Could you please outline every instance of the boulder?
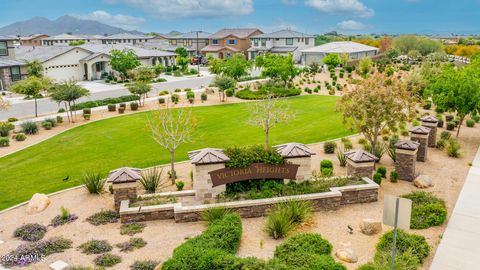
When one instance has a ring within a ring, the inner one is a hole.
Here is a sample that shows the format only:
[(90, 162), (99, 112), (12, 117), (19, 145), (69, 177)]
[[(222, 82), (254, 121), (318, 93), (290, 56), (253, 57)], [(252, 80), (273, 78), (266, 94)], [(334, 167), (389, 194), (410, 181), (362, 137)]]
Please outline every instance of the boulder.
[(382, 222), (377, 220), (371, 219), (363, 219), (361, 224), (360, 225), (360, 229), (363, 234), (368, 235), (373, 235), (378, 233), (382, 231)]
[(49, 197), (47, 195), (39, 193), (35, 193), (32, 197), (27, 206), (26, 212), (29, 214), (33, 214), (38, 213), (43, 211), (50, 205), (51, 201)]
[(425, 175), (419, 175), (418, 178), (417, 176), (413, 182), (416, 187), (421, 188), (427, 188), (433, 186), (433, 183), (429, 176)]
[(340, 260), (349, 263), (356, 263), (358, 260), (358, 258), (355, 251), (354, 250), (351, 246), (352, 245), (344, 245), (344, 247), (340, 249), (335, 252), (335, 256)]

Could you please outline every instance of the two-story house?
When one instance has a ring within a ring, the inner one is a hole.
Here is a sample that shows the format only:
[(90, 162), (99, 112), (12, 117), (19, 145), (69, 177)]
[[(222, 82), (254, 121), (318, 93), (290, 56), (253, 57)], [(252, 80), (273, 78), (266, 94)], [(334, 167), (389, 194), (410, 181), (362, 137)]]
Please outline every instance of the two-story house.
[(207, 32), (201, 31), (194, 31), (168, 37), (168, 41), (170, 45), (177, 47), (182, 47), (186, 48), (189, 52), (193, 51), (195, 55), (200, 55), (200, 50), (207, 46), (209, 43), (209, 36), (212, 34)]
[(42, 46), (43, 44), (43, 39), (51, 37), (49, 35), (43, 34), (35, 34), (33, 35), (25, 36), (20, 38), (20, 45), (25, 46)]
[(243, 53), (247, 58), (247, 51), (251, 45), (251, 37), (258, 35), (263, 34), (263, 32), (256, 28), (236, 28), (232, 29), (223, 29), (209, 36), (209, 45), (200, 50), (203, 55), (224, 59), (224, 58), (228, 58), (238, 53)]
[(257, 55), (266, 53), (268, 52), (274, 54), (280, 54), (284, 55), (292, 53), (294, 58), (295, 62), (299, 63), (301, 59), (301, 50), (307, 49), (313, 47), (314, 47), (314, 36), (312, 35), (306, 34), (291, 30), (282, 30), (274, 32), (251, 37), (251, 47), (248, 51), (248, 59), (254, 59)]
[(25, 61), (16, 60), (14, 42), (17, 38), (9, 36), (0, 36), (0, 91), (4, 91), (13, 83), (17, 81), (22, 79), (26, 74), (25, 65)]

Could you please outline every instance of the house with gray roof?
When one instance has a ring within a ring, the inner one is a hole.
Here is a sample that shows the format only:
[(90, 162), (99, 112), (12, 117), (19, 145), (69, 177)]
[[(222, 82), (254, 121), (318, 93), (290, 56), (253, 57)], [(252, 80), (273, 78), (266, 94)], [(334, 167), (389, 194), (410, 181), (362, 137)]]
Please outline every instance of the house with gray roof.
[(268, 53), (286, 55), (290, 53), (293, 55), (295, 62), (300, 62), (301, 58), (301, 50), (303, 50), (314, 47), (314, 36), (307, 34), (287, 29), (270, 33), (262, 34), (251, 37), (251, 46), (248, 50), (248, 59), (255, 59), (257, 55)]
[(201, 31), (193, 31), (185, 33), (178, 35), (166, 37), (168, 38), (168, 43), (176, 48), (181, 47), (187, 49), (187, 51), (191, 52), (193, 51), (195, 55), (199, 55), (201, 50), (209, 44), (209, 36), (212, 34), (207, 32)]
[(209, 36), (209, 44), (200, 50), (203, 55), (204, 55), (222, 59), (227, 58), (239, 53), (244, 54), (247, 58), (247, 51), (251, 45), (251, 37), (261, 34), (263, 34), (263, 32), (257, 28), (233, 28), (231, 29), (223, 29)]
[(332, 42), (328, 43), (318, 46), (306, 49), (301, 50), (301, 64), (308, 65), (314, 62), (321, 64), (323, 63), (323, 58), (329, 54), (335, 53), (336, 54), (346, 54), (349, 56), (349, 60), (356, 60), (360, 59), (364, 57), (371, 57), (377, 55), (379, 49), (378, 48), (362, 44), (350, 41), (341, 41), (337, 42)]
[(26, 75), (25, 61), (21, 61), (16, 59), (15, 48), (14, 43), (17, 39), (16, 37), (8, 36), (4, 36), (0, 35), (0, 91), (8, 90), (6, 89), (15, 82), (25, 77)]

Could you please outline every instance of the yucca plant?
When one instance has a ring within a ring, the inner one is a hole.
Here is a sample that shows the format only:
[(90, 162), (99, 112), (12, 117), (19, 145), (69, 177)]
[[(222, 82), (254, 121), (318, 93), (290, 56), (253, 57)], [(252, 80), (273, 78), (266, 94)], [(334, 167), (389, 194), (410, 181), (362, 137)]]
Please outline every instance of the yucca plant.
[(224, 207), (214, 207), (202, 212), (201, 213), (201, 219), (209, 224), (213, 223), (213, 222), (222, 218), (226, 215), (231, 213), (231, 210)]
[(312, 203), (309, 201), (301, 201), (291, 200), (286, 202), (279, 205), (280, 212), (281, 211), (286, 211), (288, 214), (291, 222), (296, 225), (303, 223), (311, 217), (313, 210)]
[(84, 174), (82, 181), (86, 188), (89, 192), (91, 194), (99, 194), (103, 191), (105, 183), (106, 182), (101, 173), (97, 172), (90, 171), (85, 173)]
[(140, 182), (148, 194), (149, 193), (155, 193), (157, 189), (159, 189), (161, 182), (161, 177), (163, 170), (163, 169), (154, 168), (154, 169), (148, 171), (142, 174), (141, 177)]
[(274, 211), (268, 216), (265, 227), (265, 230), (272, 238), (277, 239), (285, 237), (295, 226), (294, 225), (291, 221), (287, 212), (288, 211)]
[(394, 163), (396, 160), (396, 148), (394, 147), (388, 147), (387, 152), (387, 153)]
[(347, 163), (347, 160), (344, 149), (340, 148), (336, 151), (337, 158), (339, 161), (341, 167), (345, 167)]

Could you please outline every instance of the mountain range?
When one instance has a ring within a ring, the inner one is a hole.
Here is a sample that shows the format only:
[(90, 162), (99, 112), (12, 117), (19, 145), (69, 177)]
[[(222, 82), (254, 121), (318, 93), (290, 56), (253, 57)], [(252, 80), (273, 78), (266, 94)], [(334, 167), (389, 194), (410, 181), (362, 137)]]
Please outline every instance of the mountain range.
[(50, 20), (43, 17), (35, 17), (31, 19), (23, 21), (15, 22), (9, 25), (0, 28), (0, 35), (15, 35), (26, 36), (34, 34), (40, 34), (55, 35), (67, 33), (76, 34), (103, 35), (110, 35), (122, 33), (143, 34), (138, 31), (129, 31), (121, 28), (108, 25), (92, 20), (85, 20), (76, 18), (68, 15), (64, 15), (54, 20)]

